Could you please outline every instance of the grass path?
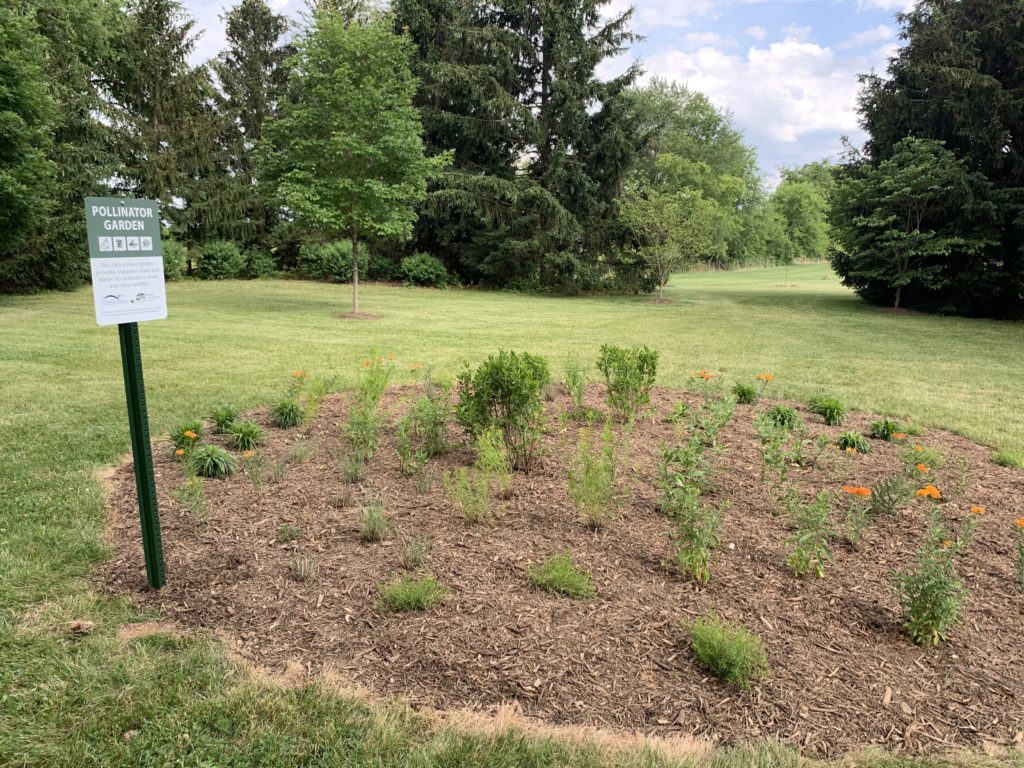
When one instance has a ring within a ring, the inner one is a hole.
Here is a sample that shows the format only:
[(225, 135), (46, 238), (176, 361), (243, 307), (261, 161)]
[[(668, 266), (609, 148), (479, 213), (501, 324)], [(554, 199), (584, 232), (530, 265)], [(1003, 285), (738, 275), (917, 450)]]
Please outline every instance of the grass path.
[[(206, 642), (158, 636), (126, 643), (115, 638), (117, 626), (132, 617), (125, 604), (93, 596), (83, 579), (102, 556), (103, 508), (94, 472), (127, 452), (128, 444), (116, 330), (95, 327), (89, 290), (74, 293), (0, 299), (0, 628), (0, 765), (456, 765), (475, 758), (478, 765), (655, 765), (636, 753), (613, 759), (592, 750), (518, 736), (472, 736), (431, 729), (404, 711), (382, 717), (355, 703), (311, 689), (279, 691), (247, 682)], [(350, 382), (359, 358), (382, 352), (452, 373), (503, 346), (547, 354), (557, 370), (568, 351), (593, 359), (601, 343), (646, 344), (662, 352), (659, 385), (682, 385), (692, 369), (712, 368), (739, 379), (767, 370), (777, 375), (776, 393), (797, 399), (824, 392), (843, 398), (849, 406), (954, 429), (1019, 461), (1024, 455), (1024, 324), (881, 313), (858, 302), (821, 264), (790, 268), (677, 276), (667, 291), (674, 304), (654, 305), (641, 298), (552, 298), (469, 291), (442, 292), (369, 286), (363, 290), (364, 309), (382, 316), (372, 323), (335, 320), (333, 313), (348, 310), (349, 287), (285, 281), (173, 284), (169, 288), (170, 319), (141, 326), (152, 434), (160, 437), (174, 423), (228, 401), (246, 408), (271, 401), (294, 368), (336, 376), (340, 387)], [(733, 756), (739, 761), (793, 761), (787, 750), (762, 746)], [(50, 631), (73, 619), (97, 622), (95, 633), (81, 639)], [(730, 766), (733, 753), (716, 753), (714, 759)]]

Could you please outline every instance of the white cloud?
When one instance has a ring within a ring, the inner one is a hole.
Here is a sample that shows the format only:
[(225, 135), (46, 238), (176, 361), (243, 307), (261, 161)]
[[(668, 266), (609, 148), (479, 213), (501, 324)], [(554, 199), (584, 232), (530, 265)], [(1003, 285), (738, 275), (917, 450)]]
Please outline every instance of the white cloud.
[(747, 28), (744, 33), (755, 40), (764, 40), (767, 35), (767, 30), (763, 27), (759, 25), (755, 25)]
[(684, 39), (687, 46), (694, 47), (732, 47), (737, 44), (735, 40), (730, 37), (725, 36), (712, 32), (697, 32), (685, 34)]
[(865, 10), (878, 9), (895, 12), (909, 12), (914, 6), (917, 0), (858, 0), (858, 10)]
[(897, 33), (896, 29), (887, 25), (879, 25), (852, 35), (836, 47), (840, 49), (856, 48), (881, 42), (887, 42), (893, 40), (897, 37)]
[(687, 27), (692, 25), (694, 18), (705, 16), (716, 9), (716, 3), (711, 0), (645, 0), (641, 3), (635, 3), (631, 0), (612, 0), (603, 11), (603, 15), (607, 18), (615, 16), (636, 5), (633, 28), (641, 31), (669, 27)]
[(798, 41), (803, 41), (809, 39), (813, 30), (812, 26), (800, 26), (792, 23), (782, 29), (788, 40), (791, 39)]

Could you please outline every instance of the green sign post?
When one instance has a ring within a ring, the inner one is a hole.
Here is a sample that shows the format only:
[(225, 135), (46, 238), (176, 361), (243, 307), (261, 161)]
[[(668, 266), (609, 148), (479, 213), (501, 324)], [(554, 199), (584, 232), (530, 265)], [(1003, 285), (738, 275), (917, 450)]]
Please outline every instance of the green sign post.
[(167, 318), (158, 204), (154, 201), (106, 198), (86, 198), (85, 207), (96, 318), (99, 325), (118, 325), (143, 546), (148, 584), (158, 590), (166, 581), (149, 432), (138, 325), (137, 321)]

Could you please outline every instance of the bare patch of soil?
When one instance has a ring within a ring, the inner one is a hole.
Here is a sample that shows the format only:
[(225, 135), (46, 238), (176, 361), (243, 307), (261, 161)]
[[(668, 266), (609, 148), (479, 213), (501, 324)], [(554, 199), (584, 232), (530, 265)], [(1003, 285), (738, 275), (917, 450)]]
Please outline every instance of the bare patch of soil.
[[(388, 391), (382, 404), (386, 423), (381, 446), (360, 485), (344, 485), (338, 468), (339, 430), (351, 396), (329, 398), (311, 435), (317, 449), (309, 459), (257, 494), (245, 476), (206, 483), (209, 523), (201, 524), (168, 494), (185, 479), (168, 446), (158, 446), (155, 460), (169, 584), (157, 593), (146, 589), (131, 465), (119, 468), (111, 501), (114, 554), (103, 575), (109, 587), (182, 627), (201, 628), (224, 638), (253, 666), (333, 677), (383, 696), (400, 696), (423, 708), (495, 714), (508, 707), (554, 726), (596, 726), (614, 731), (737, 742), (774, 735), (816, 756), (835, 757), (873, 743), (898, 752), (945, 752), (957, 746), (1010, 746), (1024, 742), (1024, 596), (1014, 586), (1012, 521), (1024, 515), (1024, 472), (992, 464), (988, 449), (936, 430), (918, 440), (945, 453), (947, 464), (935, 472), (949, 518), (966, 519), (973, 504), (989, 510), (958, 569), (971, 592), (949, 642), (935, 649), (919, 649), (904, 636), (889, 574), (908, 565), (924, 534), (929, 505), (919, 498), (896, 516), (875, 520), (858, 550), (836, 539), (835, 562), (824, 579), (796, 579), (785, 565), (787, 522), (771, 512), (753, 418), (771, 403), (740, 407), (722, 433), (716, 486), (709, 501), (730, 503), (710, 585), (702, 588), (670, 571), (672, 526), (657, 509), (656, 450), (676, 439), (676, 428), (665, 420), (679, 400), (696, 405), (698, 396), (670, 390), (654, 392), (654, 414), (619, 441), (630, 450), (621, 479), (626, 502), (618, 520), (598, 534), (586, 529), (567, 496), (565, 476), (580, 425), (560, 419), (570, 402), (560, 393), (549, 404), (544, 458), (535, 472), (516, 476), (513, 498), (499, 502), (503, 515), (493, 524), (470, 526), (458, 516), (438, 481), (424, 494), (398, 468), (393, 429), (418, 394), (413, 388)], [(401, 573), (399, 534), (375, 545), (361, 542), (355, 527), (365, 493), (381, 495), (401, 535), (432, 540), (426, 568), (453, 591), (441, 605), (425, 613), (389, 614), (374, 607), (378, 585)], [(684, 625), (712, 608), (761, 635), (772, 675), (746, 692), (722, 684), (695, 666)], [(793, 468), (791, 476), (805, 498), (845, 483), (870, 486), (899, 469), (898, 446), (873, 440), (873, 453), (853, 456), (829, 452), (815, 468)], [(539, 593), (529, 586), (527, 567), (566, 548), (593, 574), (597, 598), (580, 602)], [(812, 433), (832, 435), (850, 429), (865, 431), (872, 417), (851, 413), (842, 428), (831, 428), (803, 410)], [(267, 457), (281, 461), (299, 434), (268, 427)], [(297, 554), (318, 559), (320, 575), (310, 582), (294, 581), (289, 570)], [(429, 464), (434, 475), (472, 462), (470, 451), (459, 448)], [(278, 545), (277, 530), (284, 522), (302, 529), (298, 541)], [(603, 409), (600, 389), (590, 388), (587, 405)], [(264, 409), (253, 417), (267, 425)]]

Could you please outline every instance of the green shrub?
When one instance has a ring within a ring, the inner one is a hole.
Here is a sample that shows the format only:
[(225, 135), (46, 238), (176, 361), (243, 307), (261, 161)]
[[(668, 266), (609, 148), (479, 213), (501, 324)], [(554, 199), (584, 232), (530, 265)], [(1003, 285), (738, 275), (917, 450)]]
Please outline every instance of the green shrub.
[(739, 382), (736, 382), (732, 388), (732, 393), (737, 403), (741, 405), (755, 405), (759, 398), (759, 394), (758, 390), (755, 386)]
[(170, 432), (170, 438), (176, 448), (188, 450), (197, 444), (202, 437), (203, 431), (203, 425), (201, 420), (195, 419), (184, 422)]
[(365, 275), (366, 280), (393, 282), (403, 282), (403, 277), (400, 259), (391, 254), (372, 252), (368, 255), (365, 273), (361, 271), (361, 278)]
[(848, 431), (839, 435), (836, 441), (837, 447), (841, 450), (847, 451), (852, 450), (861, 453), (867, 453), (871, 451), (871, 447), (868, 441), (861, 433), (853, 431)]
[[(304, 243), (300, 248), (298, 260), (298, 270), (303, 276), (317, 281), (347, 283), (352, 281), (352, 245), (350, 241), (339, 241), (331, 243)], [(365, 248), (361, 243), (359, 265), (361, 275), (366, 275), (367, 257)]]
[(474, 371), (464, 370), (459, 377), (459, 397), (456, 409), (456, 419), (474, 440), (487, 429), (493, 427), (500, 429), (513, 466), (524, 471), (529, 471), (535, 459), (543, 411), (541, 394), (544, 387), (551, 380), (547, 362), (543, 357), (525, 353), (503, 351), (489, 357)]
[(968, 592), (956, 574), (955, 557), (963, 553), (973, 533), (975, 521), (971, 518), (958, 538), (948, 527), (942, 515), (937, 509), (933, 509), (925, 541), (916, 554), (917, 565), (914, 570), (894, 573), (893, 579), (904, 618), (904, 625), (911, 639), (918, 645), (931, 646), (946, 638), (949, 628), (956, 623), (960, 607)]
[(430, 575), (424, 575), (415, 579), (406, 574), (387, 583), (379, 586), (379, 598), (377, 604), (379, 608), (395, 612), (429, 609), (441, 601), (451, 591)]
[(568, 473), (568, 493), (577, 510), (584, 518), (589, 526), (595, 530), (603, 528), (606, 523), (616, 515), (617, 503), (615, 492), (615, 480), (617, 460), (615, 448), (615, 440), (610, 421), (606, 421), (598, 441), (589, 429), (580, 429), (576, 452)]
[(167, 281), (179, 280), (187, 274), (189, 252), (185, 245), (172, 239), (166, 239), (162, 242), (164, 274)]
[(452, 475), (446, 472), (442, 476), (442, 483), (452, 502), (459, 510), (466, 521), (473, 524), (491, 519), (490, 496), (490, 484), (487, 474), (478, 470), (461, 467)]
[(432, 255), (422, 252), (418, 252), (401, 260), (401, 273), (405, 282), (411, 285), (444, 288), (450, 284), (450, 278), (442, 262)]
[(428, 382), (427, 393), (416, 400), (408, 418), (410, 434), (416, 444), (416, 448), (425, 452), (428, 457), (434, 457), (446, 453), (449, 449), (448, 428), (452, 418), (453, 410), (448, 387)]
[(234, 475), (237, 470), (237, 464), (235, 458), (225, 449), (212, 445), (201, 445), (193, 448), (188, 455), (188, 466), (193, 473), (201, 477), (222, 478)]
[(578, 599), (589, 599), (595, 596), (596, 592), (589, 574), (575, 565), (571, 553), (566, 552), (552, 556), (539, 565), (528, 569), (528, 576), (534, 587), (549, 592), (559, 594)]
[(764, 677), (768, 671), (767, 659), (759, 638), (740, 625), (725, 622), (713, 613), (704, 618), (695, 620), (688, 627), (692, 648), (699, 666), (728, 683), (736, 684), (741, 688), (747, 688), (753, 682)]
[(226, 404), (218, 407), (208, 416), (214, 425), (214, 433), (223, 434), (227, 433), (229, 427), (238, 419), (239, 413), (238, 409), (230, 405)]
[(793, 430), (797, 429), (803, 425), (803, 421), (798, 412), (791, 407), (783, 405), (776, 405), (766, 411), (764, 415), (772, 424), (779, 428), (787, 430)]
[(900, 429), (900, 425), (886, 418), (884, 419), (875, 421), (870, 424), (868, 433), (872, 438), (887, 441), (892, 440), (893, 435), (905, 431)]
[(511, 495), (513, 487), (513, 480), (511, 463), (505, 450), (501, 432), (495, 428), (486, 429), (477, 439), (476, 444), (477, 453), (476, 468), (486, 476), (502, 498), (507, 498)]
[(578, 416), (585, 413), (585, 395), (587, 380), (587, 368), (578, 355), (572, 354), (566, 359), (565, 368), (565, 381), (566, 387), (573, 401), (573, 414)]
[(298, 399), (293, 398), (289, 398), (280, 402), (273, 407), (271, 411), (271, 421), (274, 426), (284, 429), (291, 428), (299, 424), (302, 418), (302, 407)]
[(634, 420), (642, 408), (650, 402), (650, 392), (655, 380), (659, 355), (657, 351), (651, 350), (647, 346), (626, 348), (610, 345), (602, 345), (597, 363), (598, 368), (604, 377), (607, 390), (607, 399), (610, 407), (622, 418), (628, 421)]
[(237, 421), (232, 423), (228, 430), (230, 437), (231, 444), (238, 450), (247, 451), (253, 450), (264, 442), (265, 434), (264, 430), (256, 423), (249, 421)]
[(688, 576), (700, 584), (707, 584), (711, 577), (711, 556), (713, 549), (720, 544), (721, 514), (719, 509), (709, 504), (702, 503), (700, 493), (693, 491), (674, 494), (673, 519), (677, 527), (674, 536), (676, 567), (682, 576)]
[(386, 539), (392, 528), (392, 524), (385, 512), (384, 505), (378, 498), (369, 497), (365, 502), (357, 525), (360, 539), (365, 542), (380, 542)]
[(893, 515), (905, 504), (913, 499), (914, 486), (911, 480), (904, 474), (895, 474), (880, 481), (872, 490), (870, 501), (870, 512), (872, 516)]
[(808, 407), (811, 412), (822, 417), (826, 425), (833, 426), (837, 426), (841, 424), (845, 415), (846, 410), (844, 404), (839, 400), (834, 397), (816, 397), (809, 401)]
[(276, 269), (276, 263), (274, 258), (268, 251), (258, 248), (250, 248), (243, 253), (243, 266), (238, 275), (245, 279), (260, 279), (272, 276)]
[(244, 258), (235, 242), (222, 240), (210, 242), (203, 246), (194, 270), (197, 276), (206, 280), (233, 279), (238, 277), (244, 265)]
[(824, 578), (826, 565), (833, 562), (829, 541), (836, 533), (830, 526), (830, 519), (835, 498), (831, 493), (821, 492), (811, 504), (805, 504), (797, 500), (789, 513), (794, 532), (787, 540), (791, 549), (787, 557), (787, 563), (799, 577), (812, 572), (819, 578)]

